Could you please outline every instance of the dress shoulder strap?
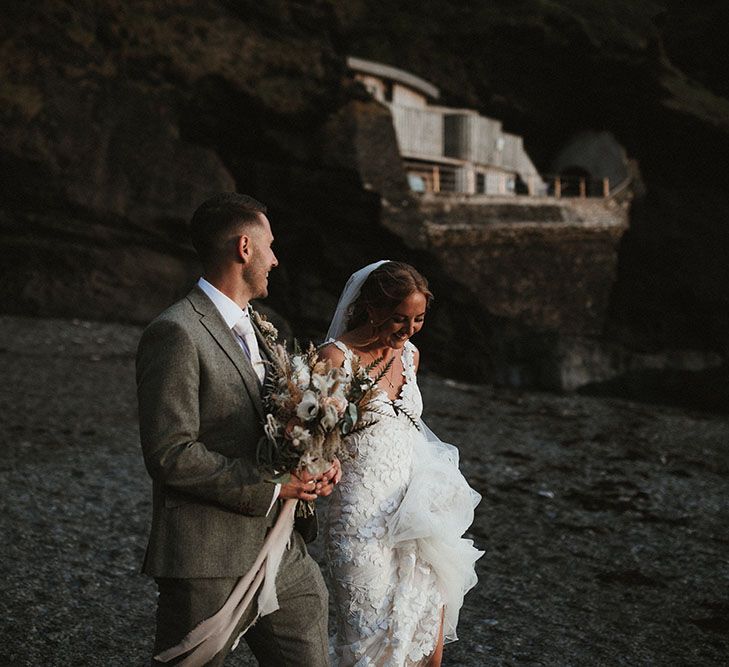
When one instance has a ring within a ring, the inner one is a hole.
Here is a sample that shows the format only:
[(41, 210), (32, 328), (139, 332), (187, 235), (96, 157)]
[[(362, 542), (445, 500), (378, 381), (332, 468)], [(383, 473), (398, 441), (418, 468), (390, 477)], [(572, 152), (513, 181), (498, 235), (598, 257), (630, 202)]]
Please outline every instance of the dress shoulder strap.
[(415, 345), (408, 340), (405, 344), (401, 357), (403, 368), (403, 372), (408, 383), (415, 379), (415, 369), (414, 356), (416, 349)]
[(353, 354), (352, 350), (339, 340), (330, 339), (324, 344), (332, 344), (340, 350), (344, 355), (345, 361), (351, 361)]

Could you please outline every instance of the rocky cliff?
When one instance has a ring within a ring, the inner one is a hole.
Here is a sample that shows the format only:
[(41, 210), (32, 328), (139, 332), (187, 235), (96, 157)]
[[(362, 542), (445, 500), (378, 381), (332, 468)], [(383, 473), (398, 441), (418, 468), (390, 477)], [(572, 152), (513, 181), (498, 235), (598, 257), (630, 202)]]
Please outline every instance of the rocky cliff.
[[(729, 190), (724, 166), (729, 158), (729, 108), (722, 78), (722, 4), (710, 1), (700, 16), (673, 2), (510, 2), (497, 5), (375, 0), (352, 2), (152, 1), (85, 3), (42, 0), (36, 3), (6, 2), (0, 10), (0, 175), (0, 291), (4, 312), (145, 321), (189, 287), (198, 269), (185, 237), (185, 223), (197, 203), (210, 193), (236, 188), (268, 202), (282, 267), (272, 274), (271, 304), (304, 336), (320, 334), (340, 286), (352, 268), (379, 257), (413, 260), (432, 278), (439, 299), (422, 341), (432, 365), (451, 374), (494, 377), (493, 332), (529, 328), (529, 322), (505, 317), (449, 276), (435, 256), (402, 241), (420, 222), (397, 162), (389, 117), (346, 76), (343, 60), (350, 53), (406, 68), (440, 86), (447, 103), (470, 106), (504, 121), (506, 129), (522, 134), (536, 163), (544, 169), (569, 138), (582, 130), (611, 131), (639, 165), (645, 189), (633, 203), (629, 231), (619, 245), (618, 279), (608, 295), (610, 315), (597, 336), (638, 351), (688, 347), (726, 355), (729, 336)], [(475, 341), (480, 361), (476, 366), (458, 357), (464, 341)], [(690, 47), (703, 34), (714, 59), (700, 60)]]

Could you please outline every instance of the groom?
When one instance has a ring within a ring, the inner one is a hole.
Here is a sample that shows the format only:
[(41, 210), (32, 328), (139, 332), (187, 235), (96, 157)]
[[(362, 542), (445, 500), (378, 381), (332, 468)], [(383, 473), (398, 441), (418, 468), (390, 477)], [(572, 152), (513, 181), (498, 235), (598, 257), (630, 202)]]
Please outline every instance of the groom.
[[(137, 377), (141, 442), (145, 463), (153, 482), (153, 517), (143, 571), (156, 579), (159, 591), (154, 655), (177, 644), (196, 625), (219, 610), (240, 577), (251, 567), (284, 498), (311, 500), (330, 494), (340, 470), (333, 468), (316, 480), (292, 476), (290, 483), (280, 486), (261, 479), (256, 468), (256, 445), (263, 432), (262, 382), (266, 355), (265, 342), (246, 310), (251, 299), (267, 297), (268, 272), (278, 264), (272, 248), (273, 238), (265, 206), (248, 196), (232, 193), (214, 196), (199, 207), (191, 220), (191, 237), (203, 267), (203, 276), (188, 295), (156, 318), (142, 334), (137, 355)], [(301, 533), (294, 531), (290, 548), (285, 552), (276, 581), (279, 610), (260, 619), (243, 635), (261, 665), (327, 665), (327, 591), (318, 567), (308, 554)], [(236, 636), (254, 620), (255, 602), (224, 649), (207, 665), (222, 665)], [(315, 525), (296, 526), (302, 532), (315, 533)]]

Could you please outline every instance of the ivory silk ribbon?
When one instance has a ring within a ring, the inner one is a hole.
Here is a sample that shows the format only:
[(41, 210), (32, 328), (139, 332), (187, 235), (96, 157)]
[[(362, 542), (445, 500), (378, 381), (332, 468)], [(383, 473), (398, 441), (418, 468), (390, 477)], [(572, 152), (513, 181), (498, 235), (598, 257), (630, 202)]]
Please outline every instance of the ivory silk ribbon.
[(258, 618), (276, 611), (279, 607), (275, 589), (275, 580), (283, 555), (292, 535), (297, 500), (287, 498), (257, 557), (249, 571), (241, 577), (226, 601), (217, 613), (199, 623), (179, 644), (156, 655), (155, 660), (165, 663), (190, 651), (189, 655), (179, 663), (180, 667), (199, 667), (205, 664), (223, 648), (231, 636), (243, 615), (250, 606), (257, 591), (261, 588), (256, 616), (253, 620), (240, 634), (234, 643), (233, 648), (237, 645), (239, 640)]

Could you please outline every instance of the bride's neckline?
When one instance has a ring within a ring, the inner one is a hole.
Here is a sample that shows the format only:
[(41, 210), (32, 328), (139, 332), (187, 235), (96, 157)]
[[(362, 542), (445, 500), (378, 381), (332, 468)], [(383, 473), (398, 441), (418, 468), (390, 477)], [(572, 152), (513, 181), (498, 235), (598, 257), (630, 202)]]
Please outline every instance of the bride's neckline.
[[(378, 384), (377, 385), (379, 393), (383, 394), (391, 403), (402, 399), (404, 389), (410, 382), (405, 363), (404, 354), (407, 349), (408, 341), (400, 351), (399, 355), (401, 368), (401, 374), (404, 380), (397, 389), (394, 397), (389, 394), (385, 388)], [(361, 355), (341, 340), (330, 340), (337, 346), (343, 346), (350, 355), (356, 355), (361, 357)]]

